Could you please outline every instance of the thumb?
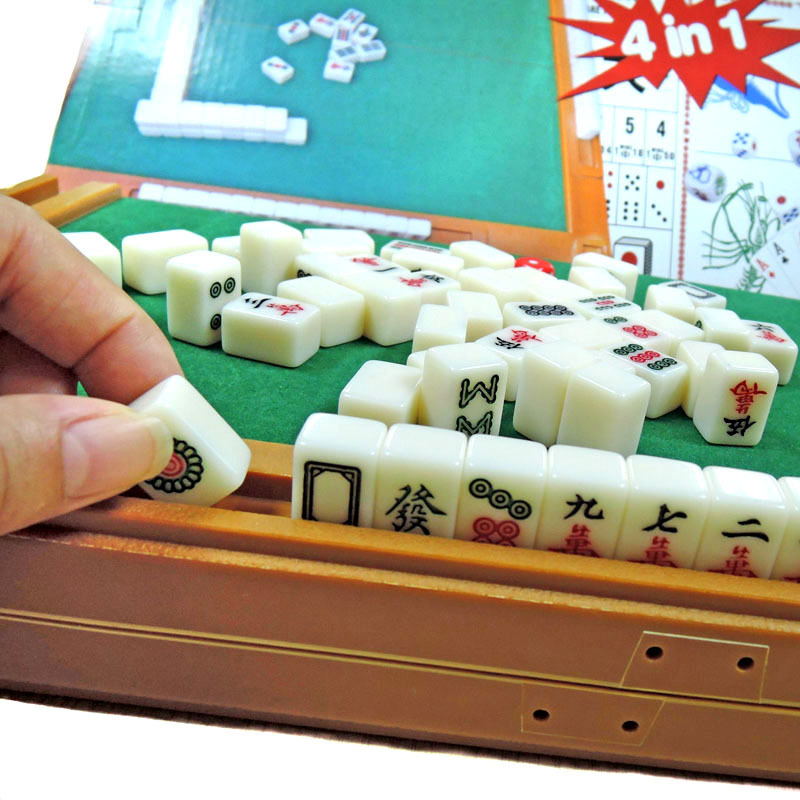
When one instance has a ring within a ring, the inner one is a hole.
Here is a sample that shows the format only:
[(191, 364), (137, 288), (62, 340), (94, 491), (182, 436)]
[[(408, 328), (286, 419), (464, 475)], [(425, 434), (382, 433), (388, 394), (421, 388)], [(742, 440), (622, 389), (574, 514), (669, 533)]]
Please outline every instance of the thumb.
[(169, 460), (173, 446), (172, 435), (160, 420), (134, 412), (123, 405), (99, 399), (59, 395), (11, 395), (0, 398), (0, 534), (111, 496), (159, 473)]

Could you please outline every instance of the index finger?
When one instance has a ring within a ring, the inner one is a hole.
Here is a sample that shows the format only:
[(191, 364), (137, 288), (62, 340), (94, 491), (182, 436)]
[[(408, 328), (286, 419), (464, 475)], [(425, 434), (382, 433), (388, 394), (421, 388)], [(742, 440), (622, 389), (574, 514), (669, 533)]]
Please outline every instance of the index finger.
[(130, 298), (110, 281), (70, 244), (59, 232), (25, 205), (0, 195), (0, 327), (61, 366), (72, 370), (90, 394), (127, 404), (167, 376), (182, 372), (170, 345), (153, 320)]

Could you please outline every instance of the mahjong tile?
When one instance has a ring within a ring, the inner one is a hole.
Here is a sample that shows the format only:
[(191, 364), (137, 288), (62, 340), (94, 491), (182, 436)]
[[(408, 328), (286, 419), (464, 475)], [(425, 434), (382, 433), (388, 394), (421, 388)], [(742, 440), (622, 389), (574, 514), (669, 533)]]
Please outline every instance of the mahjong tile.
[(555, 445), (548, 451), (548, 473), (535, 547), (542, 550), (596, 557), (612, 557), (620, 531), (628, 493), (628, 479), (625, 459), (617, 453), (565, 445)]
[(515, 260), (513, 255), (478, 240), (453, 241), (449, 247), (450, 253), (463, 259), (465, 267), (489, 267), (496, 270), (514, 268)]
[(545, 343), (538, 347), (527, 351), (523, 358), (513, 416), (513, 427), (521, 435), (550, 447), (556, 442), (569, 377), (573, 371), (596, 361), (594, 353), (571, 343), (558, 341)]
[(750, 343), (749, 350), (759, 353), (767, 358), (779, 370), (779, 384), (784, 385), (790, 381), (797, 358), (798, 346), (780, 326), (774, 323), (763, 322), (748, 320), (741, 320), (747, 329)]
[(468, 434), (479, 433), (498, 435), (501, 423), (508, 372), (506, 361), (485, 347), (475, 343), (436, 346), (428, 350), (424, 364), (421, 388), (421, 404), (419, 422), (424, 425), (455, 430)]
[(598, 267), (578, 266), (572, 266), (569, 272), (568, 281), (586, 289), (595, 295), (607, 294), (625, 297), (627, 290), (626, 286), (606, 269)]
[(469, 438), (462, 476), (454, 538), (513, 547), (532, 547), (535, 541), (546, 478), (547, 449), (539, 443), (509, 438), (477, 434)]
[(369, 419), (360, 419), (332, 414), (315, 413), (310, 416), (299, 433), (293, 449), (292, 518), (330, 522), (370, 528), (373, 523), (379, 455), (388, 430), (383, 423)]
[(689, 568), (693, 565), (710, 505), (709, 490), (702, 470), (695, 464), (678, 460), (642, 455), (632, 455), (627, 460), (629, 494), (621, 531), (613, 558), (663, 566)]
[(582, 252), (573, 257), (571, 266), (603, 268), (623, 284), (626, 290), (624, 296), (630, 301), (634, 296), (639, 274), (639, 271), (636, 266), (625, 261), (595, 252)]
[(708, 357), (699, 385), (692, 421), (705, 440), (713, 444), (723, 444), (741, 446), (752, 446), (758, 444), (765, 428), (778, 382), (778, 371), (765, 357), (757, 353), (724, 350), (711, 353)]
[(800, 583), (800, 478), (787, 476), (778, 479), (778, 484), (782, 492), (787, 509), (787, 524), (781, 545), (770, 575), (774, 579)]
[(460, 432), (413, 425), (397, 424), (389, 429), (379, 458), (374, 521), (373, 526), (380, 529), (453, 538), (455, 528), (458, 500), (467, 442), (466, 436)]
[(303, 237), (299, 230), (281, 222), (270, 220), (245, 223), (240, 227), (240, 256), (242, 275), (243, 290), (249, 292), (274, 293), (279, 282), (297, 276), (291, 272), (295, 257), (300, 254)]
[(448, 344), (463, 344), (466, 340), (467, 327), (465, 318), (448, 306), (433, 304), (422, 304), (416, 321), (412, 345), (412, 352), (423, 351), (436, 346)]
[(631, 455), (637, 451), (651, 392), (650, 386), (644, 379), (621, 370), (609, 369), (605, 363), (596, 362), (575, 370), (569, 375), (557, 437), (557, 443), (613, 451), (625, 456)]
[(710, 508), (693, 568), (698, 570), (750, 577), (769, 577), (786, 529), (788, 513), (784, 497), (775, 478), (768, 474), (746, 470), (714, 466), (705, 468), (704, 472), (710, 493)]
[(685, 414), (689, 417), (693, 417), (698, 393), (709, 355), (716, 351), (723, 351), (722, 346), (716, 343), (701, 341), (686, 341), (680, 343), (677, 349), (676, 358), (687, 364), (688, 370), (687, 388), (681, 405)]
[(345, 386), (339, 396), (338, 414), (377, 420), (389, 426), (398, 423), (416, 424), (417, 420), (420, 381), (422, 376), (422, 370), (410, 366), (376, 360), (370, 360), (365, 362)]
[(449, 290), (447, 294), (448, 305), (464, 317), (467, 323), (467, 342), (471, 342), (503, 327), (503, 317), (496, 299), (493, 295), (485, 293), (460, 290)]

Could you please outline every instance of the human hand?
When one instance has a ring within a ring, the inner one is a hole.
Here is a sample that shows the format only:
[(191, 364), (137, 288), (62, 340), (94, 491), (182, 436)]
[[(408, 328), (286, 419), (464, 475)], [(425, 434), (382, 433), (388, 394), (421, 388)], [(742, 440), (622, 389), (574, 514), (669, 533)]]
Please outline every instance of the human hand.
[[(132, 412), (125, 405), (168, 376), (182, 372), (166, 338), (141, 308), (91, 264), (56, 230), (25, 206), (0, 194), (0, 534), (114, 495), (160, 472), (172, 454), (172, 436), (161, 421)], [(91, 397), (75, 396), (78, 379)]]

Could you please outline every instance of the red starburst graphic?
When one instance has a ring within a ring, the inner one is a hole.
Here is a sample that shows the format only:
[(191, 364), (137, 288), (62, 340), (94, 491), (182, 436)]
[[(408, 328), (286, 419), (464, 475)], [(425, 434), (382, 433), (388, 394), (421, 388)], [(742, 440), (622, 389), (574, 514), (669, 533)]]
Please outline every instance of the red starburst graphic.
[(763, 58), (800, 42), (800, 30), (767, 26), (772, 20), (751, 20), (745, 19), (763, 0), (736, 0), (717, 8), (712, 0), (703, 0), (693, 5), (686, 5), (683, 0), (665, 0), (659, 12), (653, 0), (637, 0), (629, 10), (609, 0), (596, 0), (597, 4), (612, 18), (610, 22), (588, 21), (557, 18), (551, 19), (612, 41), (608, 46), (586, 53), (581, 57), (606, 57), (619, 63), (569, 92), (560, 99), (640, 77), (646, 78), (656, 87), (660, 86), (670, 71), (674, 71), (698, 105), (702, 105), (716, 77), (721, 77), (745, 93), (747, 75), (758, 76), (800, 88), (800, 84), (763, 62)]

